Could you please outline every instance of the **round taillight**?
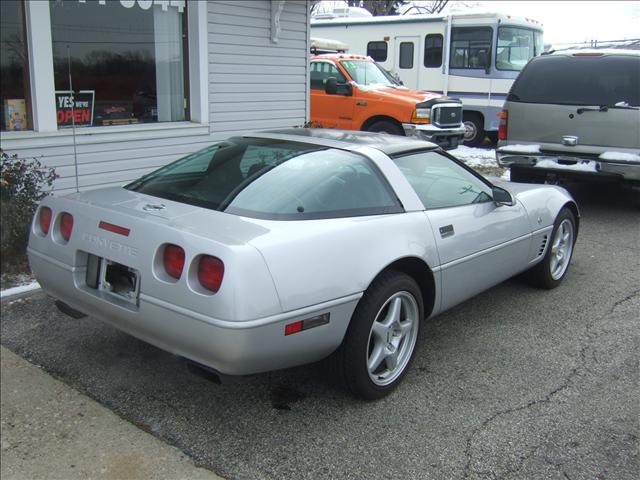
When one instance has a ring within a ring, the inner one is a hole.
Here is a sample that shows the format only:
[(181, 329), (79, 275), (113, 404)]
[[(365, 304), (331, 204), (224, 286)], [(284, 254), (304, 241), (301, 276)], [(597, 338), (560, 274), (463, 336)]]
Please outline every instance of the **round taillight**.
[(171, 244), (165, 245), (163, 256), (164, 266), (165, 270), (169, 276), (176, 279), (180, 278), (184, 267), (185, 259), (185, 252), (181, 247)]
[(68, 242), (70, 238), (72, 233), (74, 220), (72, 215), (66, 212), (62, 212), (60, 219), (60, 233), (64, 241)]
[(44, 235), (47, 235), (51, 224), (52, 212), (50, 208), (46, 207), (41, 207), (38, 218), (39, 222), (39, 226), (41, 231)]
[(206, 255), (200, 257), (198, 268), (198, 279), (202, 287), (214, 293), (218, 291), (222, 282), (224, 274), (224, 264), (219, 258)]

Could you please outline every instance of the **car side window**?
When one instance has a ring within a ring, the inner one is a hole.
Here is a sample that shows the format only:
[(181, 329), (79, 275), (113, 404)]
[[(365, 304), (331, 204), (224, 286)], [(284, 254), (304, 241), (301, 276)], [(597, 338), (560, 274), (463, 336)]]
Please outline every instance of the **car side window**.
[(411, 154), (394, 158), (395, 162), (414, 189), (426, 209), (453, 207), (477, 203), (492, 201), (491, 190), (489, 186), (449, 158), (437, 152), (431, 151)]
[(335, 77), (338, 83), (346, 83), (346, 79), (334, 64), (325, 61), (321, 62), (312, 62), (310, 68), (310, 89), (324, 90), (326, 82), (329, 77)]

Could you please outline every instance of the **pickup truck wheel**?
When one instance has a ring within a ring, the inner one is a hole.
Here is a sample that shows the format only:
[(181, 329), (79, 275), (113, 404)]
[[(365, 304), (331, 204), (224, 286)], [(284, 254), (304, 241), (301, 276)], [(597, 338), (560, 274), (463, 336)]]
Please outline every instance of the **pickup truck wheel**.
[(369, 400), (379, 399), (389, 394), (400, 383), (410, 366), (414, 357), (419, 333), (420, 322), (423, 317), (423, 302), (420, 289), (414, 279), (402, 272), (390, 271), (384, 273), (367, 289), (355, 310), (343, 342), (331, 358), (332, 375), (356, 396)]
[(379, 121), (375, 122), (368, 127), (367, 131), (371, 132), (375, 132), (386, 133), (397, 135), (404, 135), (402, 128), (398, 125), (390, 121), (384, 120)]
[(485, 133), (484, 126), (482, 117), (478, 114), (472, 112), (470, 113), (463, 113), (463, 125), (465, 128), (464, 141), (464, 145), (472, 147), (477, 147), (483, 144)]
[(530, 270), (525, 273), (525, 278), (532, 284), (540, 288), (549, 289), (556, 288), (563, 280), (568, 270), (572, 258), (573, 250), (576, 238), (576, 222), (574, 214), (569, 209), (565, 207), (560, 212), (556, 218), (544, 258)]

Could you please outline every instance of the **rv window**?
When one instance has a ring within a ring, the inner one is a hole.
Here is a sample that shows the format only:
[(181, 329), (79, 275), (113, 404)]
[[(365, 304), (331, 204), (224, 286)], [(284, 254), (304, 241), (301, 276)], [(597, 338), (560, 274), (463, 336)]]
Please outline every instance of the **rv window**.
[[(498, 35), (496, 55), (496, 68), (500, 70), (511, 70), (520, 71), (528, 61), (536, 55), (536, 44), (534, 41), (534, 31), (529, 29), (501, 26), (498, 30)], [(538, 55), (542, 52), (537, 52)]]
[(310, 69), (310, 88), (315, 89), (324, 90), (325, 88), (326, 80), (330, 77), (335, 77), (339, 84), (346, 83), (346, 79), (336, 66), (325, 61), (326, 62), (312, 62)]
[(467, 69), (485, 69), (490, 67), (492, 29), (489, 27), (462, 27), (462, 28), (452, 28), (450, 68)]
[(409, 69), (413, 68), (414, 50), (414, 42), (401, 42), (400, 45), (399, 68), (404, 69)]
[(373, 41), (368, 43), (367, 48), (367, 55), (377, 62), (383, 62), (387, 60), (387, 42), (383, 41)]
[(425, 38), (424, 66), (428, 68), (440, 67), (442, 64), (443, 42), (443, 36), (439, 34), (428, 34)]

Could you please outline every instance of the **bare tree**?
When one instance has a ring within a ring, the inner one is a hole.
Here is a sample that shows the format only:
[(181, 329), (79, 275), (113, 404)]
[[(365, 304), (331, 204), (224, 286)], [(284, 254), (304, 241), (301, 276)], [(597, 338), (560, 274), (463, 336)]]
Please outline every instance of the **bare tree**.
[(418, 5), (415, 4), (405, 11), (404, 14), (437, 14), (442, 12), (449, 2), (449, 0), (432, 0), (434, 1), (422, 2)]
[(399, 15), (401, 7), (409, 3), (408, 0), (346, 0), (349, 7), (359, 7), (364, 8), (370, 12), (373, 16), (388, 15)]

